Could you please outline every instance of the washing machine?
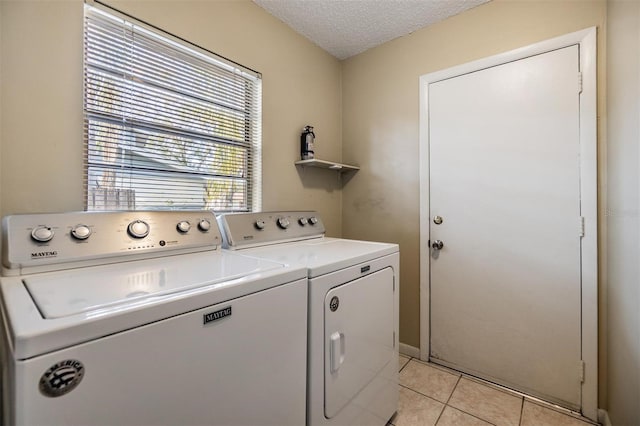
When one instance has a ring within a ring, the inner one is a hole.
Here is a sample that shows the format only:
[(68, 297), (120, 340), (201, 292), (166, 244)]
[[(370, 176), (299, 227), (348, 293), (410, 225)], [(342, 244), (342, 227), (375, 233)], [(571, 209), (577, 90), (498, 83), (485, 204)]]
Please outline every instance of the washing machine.
[(213, 213), (205, 211), (72, 213), (8, 216), (3, 219), (2, 276), (0, 280), (0, 312), (2, 316), (2, 392), (4, 425), (299, 425), (305, 422), (307, 306), (307, 269), (221, 250), (221, 235)]
[(324, 224), (320, 216), (314, 211), (288, 211), (221, 215), (218, 219), (223, 231), (224, 247), (245, 255), (291, 265), (305, 265), (308, 275), (308, 296), (309, 308), (307, 416), (307, 425), (385, 425), (398, 409), (398, 338), (399, 250), (397, 245), (326, 237)]

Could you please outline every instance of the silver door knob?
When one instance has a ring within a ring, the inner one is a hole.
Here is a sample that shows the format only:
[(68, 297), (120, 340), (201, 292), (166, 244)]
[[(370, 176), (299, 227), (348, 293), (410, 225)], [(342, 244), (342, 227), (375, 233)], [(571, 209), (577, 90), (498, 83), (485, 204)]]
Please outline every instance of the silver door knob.
[(444, 247), (444, 243), (440, 240), (435, 240), (432, 245), (432, 248), (435, 250), (440, 250)]

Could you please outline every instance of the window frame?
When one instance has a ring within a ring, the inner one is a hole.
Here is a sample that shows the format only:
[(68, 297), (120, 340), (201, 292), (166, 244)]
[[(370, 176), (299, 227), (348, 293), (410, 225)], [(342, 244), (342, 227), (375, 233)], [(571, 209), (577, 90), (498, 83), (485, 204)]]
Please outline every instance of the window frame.
[[(91, 134), (97, 121), (120, 127), (118, 136), (108, 135), (114, 151), (118, 150), (120, 157), (125, 157), (124, 151), (128, 149), (130, 158), (136, 154), (128, 137), (124, 136), (127, 132), (135, 133), (144, 130), (161, 132), (164, 127), (143, 122), (123, 113), (121, 120), (113, 111), (101, 112), (92, 107), (89, 92), (91, 88), (91, 72), (100, 69), (89, 58), (91, 49), (97, 49), (97, 44), (89, 46), (89, 19), (94, 24), (103, 18), (108, 24), (120, 25), (123, 29), (122, 40), (126, 38), (127, 30), (134, 39), (139, 33), (164, 43), (161, 47), (170, 50), (178, 49), (180, 57), (184, 60), (189, 54), (193, 59), (195, 68), (199, 64), (206, 63), (208, 67), (215, 68), (215, 73), (209, 76), (212, 81), (221, 81), (224, 89), (232, 93), (233, 98), (208, 98), (210, 109), (217, 108), (222, 112), (210, 116), (208, 121), (202, 123), (209, 123), (209, 128), (216, 128), (215, 133), (200, 133), (191, 130), (181, 131), (172, 128), (166, 131), (178, 140), (191, 140), (192, 145), (185, 148), (197, 153), (201, 147), (209, 147), (208, 154), (214, 152), (219, 154), (207, 158), (207, 168), (224, 167), (233, 161), (232, 166), (243, 165), (236, 161), (244, 161), (243, 176), (210, 172), (204, 173), (201, 169), (175, 170), (175, 165), (167, 164), (146, 169), (140, 167), (140, 159), (136, 165), (132, 160), (128, 166), (123, 159), (113, 160), (109, 166), (123, 176), (128, 176), (130, 182), (146, 173), (159, 175), (174, 176), (174, 179), (159, 180), (154, 184), (144, 183), (141, 199), (149, 193), (149, 198), (162, 193), (165, 185), (173, 184), (182, 179), (202, 180), (202, 204), (198, 206), (196, 202), (176, 207), (160, 200), (153, 206), (147, 202), (141, 208), (145, 210), (178, 209), (211, 209), (222, 212), (245, 212), (260, 211), (262, 202), (261, 149), (262, 142), (261, 138), (262, 116), (261, 105), (262, 88), (261, 73), (248, 68), (138, 19), (95, 1), (85, 1), (83, 18), (84, 50), (83, 68), (84, 72), (83, 97), (84, 137), (83, 144), (84, 148), (83, 159), (84, 200), (85, 210), (99, 211), (115, 208), (109, 204), (99, 205), (91, 201), (92, 193), (95, 198), (94, 186), (98, 187), (97, 183), (92, 183), (91, 178), (101, 166), (106, 170), (108, 166), (94, 161), (95, 155), (101, 152), (96, 146), (95, 131)], [(219, 198), (209, 198), (209, 185), (229, 181), (228, 194), (233, 194), (225, 208), (218, 204), (206, 206), (208, 203), (222, 200), (223, 189), (217, 192)], [(229, 122), (225, 115), (233, 112), (234, 108), (225, 105), (228, 100), (240, 99), (245, 101), (236, 110), (237, 119), (242, 132), (235, 136), (228, 131), (236, 132), (235, 124), (229, 131)], [(106, 201), (108, 191), (113, 190), (118, 198), (122, 190), (129, 191), (128, 197), (135, 196), (135, 191), (130, 184), (130, 188), (111, 186), (104, 189), (104, 196)], [(135, 71), (129, 75), (126, 71), (119, 75), (124, 85), (136, 85)], [(185, 86), (175, 86), (177, 95), (182, 100), (190, 97), (184, 94), (191, 90)], [(226, 152), (224, 147), (239, 148), (246, 151), (243, 157)], [(130, 197), (123, 207), (115, 203), (117, 209), (139, 209), (134, 200), (132, 207)], [(157, 101), (146, 105), (160, 105), (164, 112), (169, 111), (161, 103), (167, 101), (169, 94)], [(238, 209), (236, 200), (238, 193), (245, 197), (243, 206)], [(170, 153), (164, 156), (175, 155), (168, 146), (161, 146), (159, 142), (152, 147), (168, 149)], [(196, 109), (199, 100), (194, 96), (189, 105)], [(174, 79), (173, 74), (165, 72), (163, 77), (167, 80)], [(181, 68), (175, 78), (185, 77)], [(135, 104), (140, 99), (131, 97), (130, 104)], [(244, 186), (244, 190), (236, 191), (237, 185)], [(149, 90), (148, 81), (143, 82), (148, 85), (139, 90)], [(146, 188), (153, 188), (157, 193), (147, 192)], [(162, 163), (158, 154), (155, 163)], [(137, 60), (132, 54), (131, 64)], [(120, 105), (128, 105), (125, 99)], [(211, 93), (220, 88), (213, 87)], [(128, 47), (125, 41), (121, 41), (123, 45)], [(175, 88), (165, 84), (165, 88)], [(116, 54), (123, 54), (123, 49)], [(225, 81), (227, 75), (232, 77)], [(109, 103), (108, 108), (114, 107)], [(191, 193), (187, 192), (186, 199)]]

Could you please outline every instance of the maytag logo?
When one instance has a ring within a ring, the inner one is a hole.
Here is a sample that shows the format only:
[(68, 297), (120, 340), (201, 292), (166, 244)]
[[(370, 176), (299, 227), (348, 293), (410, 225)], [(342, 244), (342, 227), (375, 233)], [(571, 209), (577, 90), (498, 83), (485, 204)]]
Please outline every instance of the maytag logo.
[(33, 252), (31, 253), (31, 257), (32, 259), (45, 258), (55, 257), (59, 254), (58, 253), (57, 251), (44, 251), (40, 252)]
[(227, 307), (222, 309), (214, 312), (208, 313), (203, 315), (203, 324), (205, 324), (222, 319), (228, 316), (232, 316), (232, 308), (233, 307), (229, 306)]

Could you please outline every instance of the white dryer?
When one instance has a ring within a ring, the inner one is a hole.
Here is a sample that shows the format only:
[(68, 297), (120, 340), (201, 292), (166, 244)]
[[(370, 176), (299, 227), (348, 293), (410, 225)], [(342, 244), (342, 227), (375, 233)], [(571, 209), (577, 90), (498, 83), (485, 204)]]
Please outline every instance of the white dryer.
[(3, 275), (0, 279), (0, 310), (2, 317), (2, 388), (4, 425), (299, 425), (305, 422), (307, 303), (306, 269), (220, 250), (221, 236), (212, 212), (170, 212), (77, 213), (9, 216), (3, 219)]
[(225, 240), (225, 247), (247, 255), (292, 265), (304, 265), (308, 270), (309, 304), (307, 425), (385, 425), (398, 409), (398, 304), (399, 254), (398, 245), (324, 237), (324, 223), (315, 211), (292, 212), (271, 212), (223, 215), (218, 218)]

